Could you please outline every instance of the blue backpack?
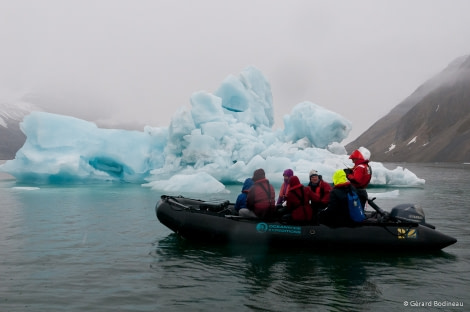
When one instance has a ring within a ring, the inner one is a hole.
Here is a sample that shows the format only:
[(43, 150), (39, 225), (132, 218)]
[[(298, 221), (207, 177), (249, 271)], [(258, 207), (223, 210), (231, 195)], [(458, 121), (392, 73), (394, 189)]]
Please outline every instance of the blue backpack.
[(356, 192), (352, 191), (348, 192), (348, 204), (349, 212), (351, 219), (355, 222), (361, 222), (365, 220), (366, 218), (358, 196)]

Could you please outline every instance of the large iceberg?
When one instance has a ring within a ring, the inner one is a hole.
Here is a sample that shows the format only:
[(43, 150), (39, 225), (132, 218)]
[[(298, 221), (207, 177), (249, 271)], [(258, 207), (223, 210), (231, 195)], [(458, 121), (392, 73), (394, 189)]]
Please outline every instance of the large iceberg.
[[(269, 83), (260, 71), (253, 67), (247, 67), (238, 77), (228, 76), (214, 93), (202, 91), (194, 93), (190, 99), (190, 107), (182, 107), (174, 113), (169, 127), (145, 127), (144, 132), (112, 129), (100, 129), (95, 124), (71, 117), (41, 112), (34, 112), (24, 118), (20, 126), (27, 138), (23, 147), (18, 151), (14, 160), (7, 161), (0, 169), (16, 177), (18, 182), (29, 183), (48, 183), (114, 181), (137, 183), (160, 190), (167, 190), (169, 186), (176, 191), (191, 188), (193, 192), (224, 192), (224, 185), (241, 182), (258, 168), (264, 168), (272, 184), (279, 185), (282, 181), (282, 172), (290, 167), (306, 184), (310, 169), (317, 169), (329, 183), (334, 170), (352, 165), (341, 142), (346, 138), (352, 128), (351, 122), (340, 115), (310, 102), (298, 103), (284, 119), (284, 129), (273, 130), (274, 117), (271, 89)], [(401, 166), (389, 171), (381, 163), (370, 162), (373, 170), (372, 184), (394, 186), (421, 186), (425, 181)]]

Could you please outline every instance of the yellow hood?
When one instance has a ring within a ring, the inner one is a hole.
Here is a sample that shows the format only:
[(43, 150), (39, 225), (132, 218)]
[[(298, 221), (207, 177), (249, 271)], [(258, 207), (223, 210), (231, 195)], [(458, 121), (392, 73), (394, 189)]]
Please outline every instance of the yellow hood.
[(343, 184), (347, 182), (348, 182), (348, 180), (345, 173), (343, 169), (339, 169), (341, 170), (337, 170), (333, 175), (333, 181), (334, 185)]

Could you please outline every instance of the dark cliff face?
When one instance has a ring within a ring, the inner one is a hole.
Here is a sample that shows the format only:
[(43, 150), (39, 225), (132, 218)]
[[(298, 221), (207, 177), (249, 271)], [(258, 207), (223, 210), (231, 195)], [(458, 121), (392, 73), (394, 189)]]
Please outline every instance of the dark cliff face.
[(0, 160), (8, 160), (14, 158), (18, 150), (22, 147), (26, 140), (26, 138), (20, 128), (20, 124), (24, 117), (34, 110), (43, 110), (25, 100), (25, 97), (11, 96), (11, 94), (7, 94), (4, 98), (0, 99)]
[(7, 127), (0, 126), (0, 160), (6, 160), (15, 158), (16, 153), (23, 145), (26, 139), (25, 135), (22, 132), (19, 127), (19, 122), (11, 120), (6, 121)]
[(345, 148), (350, 152), (360, 146), (367, 147), (372, 153), (371, 159), (375, 161), (394, 162), (470, 162), (470, 56), (465, 56), (457, 59), (439, 74), (422, 85), (411, 95), (396, 107), (387, 115), (378, 121), (354, 141), (348, 144)]

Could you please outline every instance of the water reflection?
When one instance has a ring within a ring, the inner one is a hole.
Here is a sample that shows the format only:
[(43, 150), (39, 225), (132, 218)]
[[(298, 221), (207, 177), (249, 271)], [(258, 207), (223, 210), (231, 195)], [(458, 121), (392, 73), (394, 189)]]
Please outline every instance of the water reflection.
[[(436, 264), (436, 259), (441, 264), (455, 261), (454, 257), (443, 252), (435, 254), (421, 254), (408, 255), (375, 253), (371, 252), (349, 253), (325, 251), (317, 252), (294, 249), (263, 248), (248, 246), (217, 246), (186, 241), (175, 234), (171, 234), (155, 243), (151, 267), (158, 277), (160, 291), (171, 289), (173, 299), (165, 298), (173, 303), (179, 302), (178, 287), (191, 288), (190, 300), (200, 300), (194, 295), (205, 293), (200, 289), (211, 289), (211, 299), (229, 301), (236, 299), (238, 305), (242, 301), (244, 307), (254, 310), (266, 309), (276, 311), (282, 306), (284, 311), (288, 308), (309, 308), (334, 310), (362, 311), (366, 305), (383, 301), (386, 296), (383, 289), (384, 281), (397, 282), (395, 271), (413, 271), (408, 278), (418, 283), (419, 279), (416, 267), (429, 268)], [(223, 289), (231, 286), (231, 290)]]

